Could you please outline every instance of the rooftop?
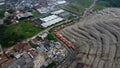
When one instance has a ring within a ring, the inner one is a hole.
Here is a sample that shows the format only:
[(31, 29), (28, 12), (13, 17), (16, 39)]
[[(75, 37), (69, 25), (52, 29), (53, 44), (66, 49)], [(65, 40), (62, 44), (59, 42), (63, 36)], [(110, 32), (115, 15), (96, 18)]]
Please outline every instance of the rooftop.
[(57, 23), (63, 20), (64, 19), (55, 15), (53, 15), (43, 18), (39, 18), (44, 21), (46, 22), (44, 23), (40, 24), (44, 27), (47, 27)]

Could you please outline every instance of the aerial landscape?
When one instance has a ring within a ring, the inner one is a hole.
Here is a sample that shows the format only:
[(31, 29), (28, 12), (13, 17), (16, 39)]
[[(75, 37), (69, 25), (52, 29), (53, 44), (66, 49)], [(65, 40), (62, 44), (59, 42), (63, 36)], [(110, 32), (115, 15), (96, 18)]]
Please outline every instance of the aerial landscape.
[(0, 68), (120, 68), (120, 5), (120, 1), (118, 0), (0, 0)]

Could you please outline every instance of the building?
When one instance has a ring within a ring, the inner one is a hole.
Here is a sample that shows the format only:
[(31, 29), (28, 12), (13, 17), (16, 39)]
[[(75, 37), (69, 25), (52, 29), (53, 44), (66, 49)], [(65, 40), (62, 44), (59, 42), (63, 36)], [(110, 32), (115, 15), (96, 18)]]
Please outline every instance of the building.
[(50, 13), (53, 14), (60, 16), (58, 17), (66, 18), (70, 16), (71, 14), (68, 12), (62, 9), (57, 10)]
[(5, 0), (0, 0), (0, 5), (4, 5), (5, 4)]
[(48, 33), (46, 32), (43, 33), (38, 36), (43, 40), (47, 37)]
[(35, 18), (32, 22), (34, 25), (38, 27), (41, 26), (42, 22), (38, 17), (36, 20)]
[(62, 13), (65, 11), (63, 9), (59, 9), (59, 10), (52, 12), (50, 13), (52, 14), (56, 14), (54, 15)]
[(44, 13), (48, 13), (49, 11), (50, 10), (46, 7), (42, 7), (42, 8), (37, 9), (38, 12), (43, 14)]
[(10, 59), (1, 64), (1, 68), (7, 68), (9, 64), (14, 60)]
[(64, 0), (62, 1), (57, 1), (56, 4), (58, 5), (65, 4), (67, 2)]
[(35, 59), (34, 62), (34, 67), (32, 68), (40, 68), (43, 64), (45, 61), (45, 60), (44, 56), (39, 54)]
[(40, 42), (37, 37), (33, 37), (31, 40), (32, 43), (36, 44)]
[(63, 19), (63, 18), (60, 17), (56, 15), (50, 15), (50, 16), (43, 18), (41, 18), (39, 19), (45, 22), (40, 25), (44, 27), (45, 27), (45, 28), (52, 25), (57, 23), (64, 20)]
[(22, 19), (30, 17), (32, 17), (34, 15), (30, 12), (24, 12), (26, 13), (21, 13), (16, 15), (16, 16), (18, 19)]

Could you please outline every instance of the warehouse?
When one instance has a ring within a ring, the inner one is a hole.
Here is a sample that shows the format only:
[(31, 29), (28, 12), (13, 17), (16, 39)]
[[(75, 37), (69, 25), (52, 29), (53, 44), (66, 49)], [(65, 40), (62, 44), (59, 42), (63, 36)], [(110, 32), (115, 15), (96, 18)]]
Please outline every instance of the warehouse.
[(41, 18), (39, 19), (45, 22), (41, 24), (42, 26), (46, 28), (47, 27), (57, 23), (64, 20), (62, 19), (64, 18), (59, 17), (55, 15), (53, 15), (43, 18)]
[(53, 14), (59, 14), (64, 12), (65, 11), (61, 9), (53, 12), (50, 13)]

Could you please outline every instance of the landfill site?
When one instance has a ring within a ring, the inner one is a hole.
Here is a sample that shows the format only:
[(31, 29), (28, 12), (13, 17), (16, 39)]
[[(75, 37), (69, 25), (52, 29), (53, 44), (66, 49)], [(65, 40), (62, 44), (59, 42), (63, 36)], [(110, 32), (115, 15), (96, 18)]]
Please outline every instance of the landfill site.
[[(65, 28), (59, 31), (60, 34), (72, 43), (75, 47), (74, 51), (75, 51), (74, 57), (70, 63), (68, 61), (64, 61), (67, 63), (65, 65), (68, 65), (67, 68), (120, 68), (120, 9), (118, 8), (106, 8), (100, 11), (94, 12), (93, 13), (88, 15), (81, 20), (77, 23), (68, 27)], [(64, 66), (62, 67), (65, 68)], [(68, 63), (70, 64), (67, 64)]]

